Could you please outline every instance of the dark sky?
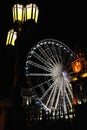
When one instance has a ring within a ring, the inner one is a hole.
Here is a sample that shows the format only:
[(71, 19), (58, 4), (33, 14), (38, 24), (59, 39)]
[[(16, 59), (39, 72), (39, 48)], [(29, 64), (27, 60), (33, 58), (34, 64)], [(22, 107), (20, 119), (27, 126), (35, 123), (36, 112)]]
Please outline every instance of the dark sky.
[[(34, 0), (34, 2), (38, 5), (40, 13), (39, 12), (39, 16), (38, 23), (40, 32), (40, 36), (42, 36), (42, 38), (54, 38), (70, 46), (72, 50), (76, 45), (77, 45), (82, 48), (84, 48), (86, 47), (87, 37), (86, 39), (87, 26), (87, 22), (86, 18), (87, 14), (86, 12), (87, 12), (86, 4), (83, 2), (69, 1), (71, 2), (65, 2), (62, 0), (56, 1), (58, 0), (46, 0), (42, 1)], [(7, 33), (9, 29), (13, 28), (12, 13), (12, 7), (14, 3), (21, 3), (24, 5), (28, 4), (29, 3), (33, 1), (31, 0), (24, 0), (26, 1), (20, 0), (4, 0), (0, 1), (0, 40), (4, 42), (6, 38)]]
[[(66, 44), (67, 45), (74, 51), (76, 45), (81, 49), (87, 51), (86, 47), (87, 41), (87, 11), (86, 4), (83, 2), (80, 3), (80, 1), (78, 2), (74, 1), (74, 0), (69, 2), (67, 1), (68, 2), (61, 0), (34, 0), (34, 1), (38, 6), (39, 10), (38, 29), (39, 30), (37, 35), (38, 35), (40, 40), (42, 40), (44, 38), (54, 38)], [(0, 86), (2, 86), (2, 92), (0, 89), (0, 95), (5, 92), (4, 90), (8, 91), (10, 90), (9, 85), (9, 81), (11, 85), (11, 74), (10, 74), (13, 69), (10, 67), (14, 64), (12, 62), (13, 58), (10, 63), (9, 65), (9, 61), (7, 61), (7, 57), (8, 59), (9, 60), (10, 55), (4, 52), (4, 48), (2, 51), (1, 44), (5, 44), (7, 36), (7, 32), (11, 29), (15, 27), (14, 26), (12, 19), (12, 6), (16, 3), (20, 3), (24, 5), (28, 4), (29, 3), (33, 1), (23, 0), (1, 0), (0, 3)], [(31, 48), (33, 45), (32, 43)], [(9, 91), (8, 94), (9, 96)], [(8, 53), (10, 53), (9, 51)], [(10, 58), (11, 60), (11, 57)]]

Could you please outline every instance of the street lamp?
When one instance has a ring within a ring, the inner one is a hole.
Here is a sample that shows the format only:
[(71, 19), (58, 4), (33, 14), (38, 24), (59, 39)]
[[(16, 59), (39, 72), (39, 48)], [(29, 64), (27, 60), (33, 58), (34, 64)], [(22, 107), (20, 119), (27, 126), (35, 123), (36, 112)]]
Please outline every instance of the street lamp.
[(20, 37), (20, 35), (22, 31), (22, 25), (27, 21), (32, 20), (36, 21), (34, 22), (37, 23), (38, 19), (39, 10), (37, 5), (32, 3), (29, 3), (31, 4), (26, 4), (28, 5), (24, 6), (21, 4), (14, 4), (12, 8), (13, 19), (13, 23), (15, 23), (15, 25), (14, 29), (11, 29), (8, 33), (6, 43), (6, 45), (10, 45), (8, 44), (15, 46), (15, 40), (16, 40), (19, 35)]
[(39, 11), (38, 6), (36, 4), (30, 3), (31, 4), (26, 4), (28, 5), (24, 6), (21, 4), (14, 4), (13, 9), (12, 7), (13, 16), (13, 20), (14, 24), (15, 22), (22, 23), (25, 21), (26, 23), (26, 21), (31, 19), (35, 20), (36, 24), (37, 23)]
[[(8, 109), (7, 103), (6, 105), (6, 109), (3, 106), (4, 111), (6, 110), (6, 115), (9, 115), (9, 112), (10, 112), (12, 116), (13, 115), (11, 119), (9, 118), (10, 120), (13, 119), (12, 124), (14, 121), (16, 125), (16, 118), (17, 120), (17, 126), (19, 121), (20, 123), (19, 117), (18, 119), (18, 114), (20, 118), (20, 113), (22, 112), (18, 110), (20, 110), (21, 97), (20, 92), (21, 85), (20, 82), (24, 82), (21, 80), (22, 75), (20, 73), (22, 64), (21, 66), (22, 59), (21, 61), (23, 55), (20, 53), (22, 49), (21, 50), (22, 46), (20, 48), (20, 44), (18, 42), (20, 42), (20, 40), (19, 36), (23, 36), (21, 35), (20, 35), (22, 31), (22, 26), (27, 20), (31, 20), (31, 19), (36, 23), (37, 23), (38, 17), (38, 7), (34, 4), (30, 4), (25, 7), (21, 4), (14, 4), (13, 8), (12, 9), (13, 18), (14, 28), (9, 30), (7, 34), (6, 45), (6, 53), (8, 53), (7, 60), (8, 61), (7, 64), (7, 69), (11, 71), (7, 71), (8, 73), (8, 75), (7, 79), (9, 84), (6, 84), (9, 86), (8, 91), (10, 87), (10, 89), (11, 89), (9, 93), (11, 97), (9, 100), (11, 100), (12, 110), (10, 108), (9, 110), (11, 110), (11, 111), (12, 112), (8, 111), (7, 107)], [(16, 45), (19, 45), (15, 47), (10, 47), (13, 46), (15, 46), (15, 44), (17, 38), (17, 43)], [(13, 111), (13, 105), (15, 109)], [(6, 120), (7, 118), (9, 116), (6, 116)], [(11, 64), (12, 66), (9, 65)], [(31, 25), (30, 23), (29, 25)], [(12, 45), (10, 46), (8, 45)], [(2, 118), (1, 120), (3, 120)], [(28, 102), (27, 103), (28, 105)], [(8, 120), (7, 121), (8, 123)]]
[[(16, 44), (15, 50), (15, 57), (14, 62), (15, 62), (13, 70), (14, 75), (13, 78), (13, 86), (14, 100), (17, 101), (15, 100), (17, 96), (20, 97), (20, 82), (23, 82), (19, 80), (23, 79), (22, 78), (22, 74), (20, 77), (21, 67), (18, 66), (20, 65), (22, 61), (21, 52), (22, 44), (20, 47), (20, 39), (22, 39), (22, 36), (24, 36), (24, 32), (27, 33), (25, 32), (27, 28), (26, 27), (27, 24), (25, 23), (28, 23), (29, 20), (31, 23), (35, 23), (31, 25), (34, 25), (35, 24), (36, 26), (38, 19), (39, 10), (36, 4), (31, 3), (29, 4), (25, 6), (24, 6), (21, 4), (14, 4), (12, 8), (13, 20), (14, 25), (14, 29), (11, 29), (8, 33), (7, 38), (6, 45), (10, 45), (8, 44), (15, 46)], [(31, 26), (30, 22), (29, 25), (30, 26)], [(25, 31), (22, 30), (26, 29), (25, 30)], [(21, 35), (22, 33), (23, 35)], [(15, 42), (16, 39), (16, 43)], [(31, 32), (31, 29), (30, 30)], [(29, 36), (29, 33), (28, 34)]]

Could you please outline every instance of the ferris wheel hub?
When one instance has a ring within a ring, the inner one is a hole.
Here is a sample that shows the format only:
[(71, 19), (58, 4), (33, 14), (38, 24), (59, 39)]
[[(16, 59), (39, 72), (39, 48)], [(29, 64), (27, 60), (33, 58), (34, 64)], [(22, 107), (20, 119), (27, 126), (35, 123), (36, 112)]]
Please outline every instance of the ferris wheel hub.
[(56, 66), (55, 64), (51, 70), (52, 78), (54, 79), (60, 77), (62, 74), (63, 69), (63, 65), (61, 64), (56, 64)]

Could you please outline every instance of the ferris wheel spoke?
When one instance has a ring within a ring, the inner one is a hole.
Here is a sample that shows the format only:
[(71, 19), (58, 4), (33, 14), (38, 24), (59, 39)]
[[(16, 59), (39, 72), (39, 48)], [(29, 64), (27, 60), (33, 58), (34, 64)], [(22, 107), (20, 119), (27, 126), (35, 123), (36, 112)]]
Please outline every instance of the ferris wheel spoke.
[(57, 90), (57, 86), (55, 80), (53, 86), (53, 87), (49, 95), (49, 97), (46, 103), (46, 105), (47, 107), (49, 103), (50, 109), (51, 109), (53, 105), (54, 100)]
[(51, 68), (50, 64), (49, 64), (45, 58), (43, 58), (35, 52), (34, 51), (33, 56), (37, 58), (35, 59), (37, 59), (42, 63), (45, 65), (47, 66), (45, 67)]
[(72, 102), (71, 102), (69, 97), (66, 91), (66, 96), (69, 104), (70, 106), (71, 109), (72, 107)]
[[(72, 102), (71, 97), (73, 100), (73, 95), (70, 89), (70, 84), (66, 77), (64, 77), (65, 87), (64, 86), (65, 90), (64, 88), (64, 94), (67, 99), (70, 106), (72, 109)], [(64, 103), (65, 105), (65, 101), (64, 99)], [(66, 90), (66, 88), (67, 88), (67, 89)], [(70, 92), (68, 92), (68, 91), (69, 91)], [(68, 94), (69, 93), (69, 96)], [(65, 109), (66, 111), (66, 108)]]
[(54, 55), (52, 51), (51, 52), (51, 48), (47, 45), (49, 44), (45, 44), (45, 46), (46, 50), (49, 56), (49, 53), (54, 65), (57, 63), (57, 60), (56, 60)]
[(34, 89), (41, 86), (41, 85), (48, 84), (49, 84), (50, 81), (54, 81), (53, 80), (52, 78), (49, 79), (33, 87)]
[(63, 63), (62, 58), (62, 54), (61, 50), (62, 52), (61, 46), (58, 46), (58, 51), (60, 62), (61, 63)]
[(42, 70), (45, 70), (46, 72), (50, 72), (49, 68), (46, 67), (34, 62), (30, 60), (29, 60), (28, 64), (36, 67)]
[(73, 100), (73, 94), (71, 88), (70, 90), (71, 86), (69, 85), (71, 85), (67, 79), (65, 80), (66, 86)]
[(49, 106), (50, 110), (51, 109), (54, 107), (53, 104), (55, 105), (56, 94), (58, 93), (58, 81), (56, 80), (58, 80), (57, 78), (54, 82), (53, 88), (50, 93), (49, 96), (49, 97), (46, 103), (46, 106)]
[(50, 110), (52, 107), (52, 103), (53, 93), (55, 88), (54, 85), (49, 95), (49, 98), (47, 99), (46, 106), (49, 106)]
[[(66, 94), (64, 94), (66, 97), (71, 108), (72, 108), (72, 102), (71, 97), (73, 100), (73, 95), (71, 90), (70, 89), (70, 84), (66, 77), (64, 77), (65, 86), (65, 90), (64, 93)], [(66, 89), (67, 87), (67, 91)], [(68, 92), (68, 91), (69, 91), (70, 92)], [(69, 96), (68, 94), (69, 93)], [(64, 102), (64, 104), (65, 104), (65, 103)]]
[(63, 83), (63, 79), (62, 77), (60, 84), (57, 85), (61, 87), (57, 87), (59, 88), (57, 95), (57, 99), (55, 103), (55, 108), (56, 110), (59, 104), (60, 96), (61, 91), (62, 93), (62, 87)]
[[(43, 100), (49, 92), (49, 91), (51, 91), (51, 88), (52, 90), (55, 88), (53, 86), (54, 86), (54, 82), (51, 84), (51, 86), (49, 86), (49, 88), (47, 89), (47, 91), (45, 91), (45, 93), (41, 97), (40, 99)], [(53, 89), (52, 88), (53, 88)]]
[(60, 90), (60, 88), (57, 94), (57, 99), (55, 103), (55, 109), (56, 111), (59, 103), (59, 102)]
[(54, 108), (53, 107), (53, 103), (54, 104), (57, 91), (57, 83), (54, 88), (53, 94), (52, 95), (52, 99), (50, 105), (50, 109)]
[(50, 59), (49, 55), (45, 52), (41, 46), (39, 46), (38, 49), (39, 51), (48, 62), (48, 64), (52, 67), (53, 67), (53, 63), (54, 64), (52, 59)]
[(64, 110), (64, 114), (67, 114), (67, 108), (65, 98), (63, 101)]
[(52, 74), (50, 73), (29, 73), (29, 76), (52, 76)]
[(57, 60), (57, 63), (60, 63), (60, 61), (55, 47), (53, 43), (52, 46), (53, 47), (51, 47)]

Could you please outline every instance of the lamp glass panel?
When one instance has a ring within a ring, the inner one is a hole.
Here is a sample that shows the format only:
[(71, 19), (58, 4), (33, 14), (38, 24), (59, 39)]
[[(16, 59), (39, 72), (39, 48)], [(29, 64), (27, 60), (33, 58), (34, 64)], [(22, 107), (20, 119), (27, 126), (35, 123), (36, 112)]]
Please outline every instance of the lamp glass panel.
[(23, 5), (17, 4), (16, 3), (13, 7), (13, 11), (12, 9), (13, 13), (13, 21), (16, 22), (14, 21), (19, 21), (23, 22), (24, 20), (24, 13), (23, 9), (24, 11)]
[(37, 5), (33, 4), (33, 10), (32, 19), (35, 19), (35, 10), (36, 6)]
[(25, 21), (28, 20), (32, 19), (35, 20), (36, 24), (37, 23), (39, 10), (38, 11), (38, 6), (37, 8), (36, 4), (31, 4), (33, 3), (26, 5), (25, 10)]
[(32, 19), (31, 18), (32, 8), (32, 4), (28, 4), (30, 5), (26, 5), (26, 20)]
[(21, 7), (19, 5), (18, 12), (18, 20), (21, 21), (22, 21), (22, 20), (23, 16), (22, 18), (23, 12), (22, 14), (23, 11)]
[(15, 45), (15, 41), (17, 38), (17, 31), (16, 33), (13, 29), (9, 31), (7, 36), (6, 45), (10, 44), (14, 46)]
[(12, 40), (11, 44), (14, 46), (15, 45), (15, 41), (17, 37), (17, 35), (15, 31), (12, 38)]
[(38, 18), (38, 14), (39, 12), (37, 7), (36, 11), (35, 22), (37, 23)]

